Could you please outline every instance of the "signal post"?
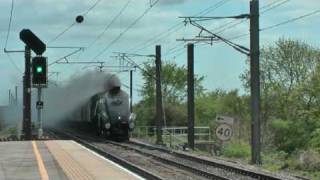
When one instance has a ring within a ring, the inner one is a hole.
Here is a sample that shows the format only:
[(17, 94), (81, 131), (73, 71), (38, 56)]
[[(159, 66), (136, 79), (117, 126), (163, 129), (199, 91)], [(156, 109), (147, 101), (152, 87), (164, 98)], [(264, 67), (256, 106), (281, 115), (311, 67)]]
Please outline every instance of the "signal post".
[(34, 87), (38, 89), (38, 98), (36, 104), (37, 111), (38, 127), (38, 138), (41, 138), (43, 133), (42, 127), (41, 114), (41, 109), (43, 109), (43, 101), (41, 101), (41, 96), (42, 88), (47, 87), (47, 58), (42, 56), (37, 56), (32, 59), (32, 70), (33, 74), (32, 78), (33, 86)]
[(25, 72), (23, 80), (23, 129), (24, 139), (28, 140), (32, 140), (31, 117), (31, 61), (30, 63), (31, 57), (31, 50), (38, 55), (32, 59), (32, 75), (33, 73), (32, 79), (33, 87), (38, 87), (38, 102), (37, 102), (39, 128), (38, 135), (39, 139), (42, 135), (41, 110), (43, 106), (38, 106), (39, 101), (41, 105), (41, 88), (46, 87), (47, 83), (47, 61), (45, 57), (42, 57), (42, 55), (46, 49), (46, 45), (31, 31), (28, 29), (23, 29), (20, 33), (20, 38), (25, 44)]

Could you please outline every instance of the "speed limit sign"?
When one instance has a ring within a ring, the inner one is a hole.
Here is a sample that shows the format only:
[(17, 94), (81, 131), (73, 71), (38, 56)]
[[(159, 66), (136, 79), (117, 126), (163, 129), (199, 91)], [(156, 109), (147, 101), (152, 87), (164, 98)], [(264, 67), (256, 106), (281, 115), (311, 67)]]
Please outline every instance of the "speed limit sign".
[(220, 140), (225, 141), (229, 140), (232, 136), (233, 134), (232, 127), (228, 124), (220, 124), (216, 129), (216, 135)]

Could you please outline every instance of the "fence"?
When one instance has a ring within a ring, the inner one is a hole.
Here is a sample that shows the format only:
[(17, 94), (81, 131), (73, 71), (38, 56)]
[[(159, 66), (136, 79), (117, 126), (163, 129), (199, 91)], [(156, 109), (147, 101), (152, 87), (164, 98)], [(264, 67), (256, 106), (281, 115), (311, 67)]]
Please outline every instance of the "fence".
[[(167, 144), (171, 146), (169, 147), (174, 147), (186, 144), (187, 143), (188, 129), (187, 127), (166, 127), (162, 128), (162, 138), (165, 144)], [(154, 141), (156, 137), (156, 127), (154, 126), (137, 126), (132, 134), (132, 137), (140, 139), (146, 139), (150, 141)], [(211, 132), (210, 127), (194, 127), (195, 144), (196, 143), (207, 142), (211, 142)]]

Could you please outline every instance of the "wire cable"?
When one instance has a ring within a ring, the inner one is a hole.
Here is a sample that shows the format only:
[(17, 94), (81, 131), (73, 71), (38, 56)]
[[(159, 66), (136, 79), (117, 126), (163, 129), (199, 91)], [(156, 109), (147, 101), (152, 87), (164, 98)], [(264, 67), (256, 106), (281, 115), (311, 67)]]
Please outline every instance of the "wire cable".
[(99, 57), (103, 54), (111, 47), (125, 34), (135, 25), (152, 9), (159, 1), (160, 0), (157, 0), (148, 8), (136, 19), (123, 31), (104, 48), (94, 57), (92, 61), (96, 60)]
[[(285, 25), (289, 23), (296, 22), (294, 21), (300, 20), (307, 17), (320, 13), (320, 9), (318, 10), (316, 10), (297, 17), (272, 25), (262, 28), (259, 30), (260, 32), (275, 28), (279, 27), (280, 26)], [(243, 33), (245, 34), (241, 34), (227, 39), (229, 41), (241, 38), (242, 37), (244, 37), (250, 35), (250, 33)], [(272, 9), (279, 6), (279, 4), (278, 4), (274, 6), (271, 6), (273, 7)], [(181, 48), (178, 50), (174, 52), (180, 52), (178, 51), (184, 48), (182, 48)], [(270, 8), (268, 8), (268, 9), (272, 8), (269, 6)], [(220, 41), (216, 43), (222, 42)], [(284, 2), (280, 3), (283, 4), (283, 3)], [(287, 0), (285, 1), (288, 2)], [(180, 53), (179, 56), (181, 55)]]
[(263, 31), (275, 28), (279, 26), (285, 25), (286, 24), (291, 23), (304, 18), (314, 15), (318, 13), (320, 13), (320, 9), (318, 10), (316, 10), (306, 14), (299, 16), (295, 18), (290, 19), (276, 24), (265, 27), (260, 29), (260, 31)]
[(9, 53), (6, 53), (7, 56), (9, 60), (13, 66), (18, 72), (22, 74), (23, 72), (22, 71), (17, 65), (12, 58)]
[[(74, 22), (65, 29), (57, 35), (51, 40), (50, 41), (49, 43), (53, 43), (55, 41), (68, 31), (76, 24), (78, 23), (76, 22)], [(103, 0), (98, 0), (83, 14), (84, 18), (92, 9), (96, 7), (98, 3), (102, 1)]]
[[(4, 50), (6, 50), (10, 34), (12, 22), (13, 16), (14, 4), (14, 0), (12, 0), (11, 3), (10, 17), (9, 20), (7, 33), (4, 47)], [(9, 53), (5, 52), (5, 53), (7, 56), (10, 62), (17, 71), (22, 74), (23, 73), (22, 71), (17, 65), (12, 58)]]
[(87, 11), (82, 15), (85, 16), (93, 9), (103, 0), (97, 0)]
[(102, 37), (105, 33), (111, 26), (122, 14), (126, 9), (130, 3), (131, 1), (132, 0), (128, 0), (118, 13), (110, 22), (111, 23), (108, 23), (104, 30), (93, 40), (87, 48), (89, 48), (94, 44), (100, 39), (102, 38)]
[(281, 0), (279, 3), (275, 3), (270, 7), (262, 11), (261, 11), (260, 15), (264, 14), (269, 11), (271, 11), (271, 10), (276, 8), (290, 1), (291, 0), (285, 0), (281, 2)]
[[(184, 27), (182, 22), (178, 23), (177, 23), (172, 26), (171, 26), (166, 30), (160, 33), (149, 39), (138, 45), (133, 48), (129, 49), (128, 52), (132, 52), (130, 51), (136, 52), (140, 51), (149, 47), (156, 43), (165, 38), (169, 35), (179, 30), (183, 27)], [(194, 16), (198, 16), (205, 15), (217, 9), (225, 4), (231, 0), (220, 0), (220, 1), (199, 12), (194, 15)], [(175, 29), (176, 28), (178, 29)]]
[(137, 46), (138, 48), (135, 47), (135, 48), (128, 50), (128, 52), (133, 51), (133, 53), (140, 51), (153, 45), (157, 42), (158, 42), (165, 38), (169, 35), (173, 33), (178, 31), (179, 30), (183, 27), (184, 27), (182, 23), (177, 23), (179, 24), (175, 24), (175, 25), (170, 27), (167, 31), (161, 33), (156, 36), (149, 39), (142, 44), (143, 46), (141, 47)]
[[(210, 31), (217, 31), (214, 33), (219, 34), (220, 34), (225, 31), (230, 30), (239, 25), (247, 21), (249, 19), (244, 19), (238, 22), (237, 18), (236, 20), (231, 21), (212, 30)], [(291, 0), (284, 0), (282, 1), (275, 1), (264, 6), (260, 8), (260, 10), (265, 9), (259, 14), (262, 15), (267, 12), (280, 6), (290, 1)], [(218, 30), (219, 28), (219, 32)]]
[(11, 6), (10, 15), (8, 27), (6, 39), (4, 49), (8, 48), (7, 47), (7, 45), (10, 33), (12, 21), (13, 14), (14, 4), (14, 0), (11, 1)]
[(196, 16), (201, 16), (209, 13), (217, 9), (225, 4), (229, 1), (231, 0), (222, 0), (209, 7), (203, 10), (196, 14)]
[[(318, 10), (316, 10), (306, 14), (299, 16), (295, 18), (290, 19), (276, 24), (272, 25), (262, 28), (259, 30), (260, 32), (275, 28), (276, 28), (283, 25), (294, 22), (301, 19), (314, 15), (318, 13), (320, 13), (320, 9)], [(250, 35), (250, 33), (243, 33), (245, 34), (241, 34), (227, 39), (229, 41), (241, 38), (242, 37), (244, 37)], [(216, 43), (222, 42), (220, 41)]]
[(279, 2), (279, 0), (274, 0), (274, 1), (267, 4), (261, 7), (260, 6), (260, 10), (262, 10), (270, 7)]

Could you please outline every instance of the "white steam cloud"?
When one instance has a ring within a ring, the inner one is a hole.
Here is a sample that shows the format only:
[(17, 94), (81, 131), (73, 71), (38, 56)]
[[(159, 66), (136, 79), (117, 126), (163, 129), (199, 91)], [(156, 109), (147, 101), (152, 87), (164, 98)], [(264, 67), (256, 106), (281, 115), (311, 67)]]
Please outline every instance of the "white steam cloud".
[[(55, 83), (49, 82), (48, 88), (42, 89), (42, 101), (44, 102), (44, 106), (42, 112), (42, 121), (44, 125), (51, 125), (62, 120), (66, 120), (74, 111), (79, 109), (79, 107), (87, 103), (92, 96), (100, 92), (102, 92), (108, 89), (107, 82), (109, 78), (114, 75), (107, 73), (103, 72), (91, 71), (87, 71), (80, 74), (75, 75), (72, 77), (62, 85), (56, 85)], [(7, 108), (2, 108), (3, 110), (0, 114), (0, 119), (5, 122), (2, 122), (2, 126), (10, 127), (15, 126), (21, 128), (22, 124), (22, 100), (19, 99), (19, 105), (15, 106), (11, 106)], [(31, 105), (32, 113), (32, 121), (37, 125), (37, 111), (36, 107), (37, 95), (37, 91), (34, 87), (32, 90), (32, 101)]]
[[(108, 73), (93, 71), (88, 71), (83, 74), (78, 75), (70, 78), (68, 82), (65, 85), (59, 86), (50, 85), (50, 87), (44, 90), (42, 95), (44, 103), (44, 107), (43, 111), (42, 118), (44, 124), (51, 124), (61, 120), (65, 120), (76, 110), (81, 106), (88, 102), (92, 96), (100, 92), (102, 92), (108, 89), (107, 84), (108, 79), (113, 75)], [(36, 120), (36, 110), (33, 113), (33, 120)], [(36, 93), (34, 93), (34, 98), (36, 97)], [(36, 103), (36, 100), (32, 101)], [(36, 109), (34, 106), (32, 109)]]

